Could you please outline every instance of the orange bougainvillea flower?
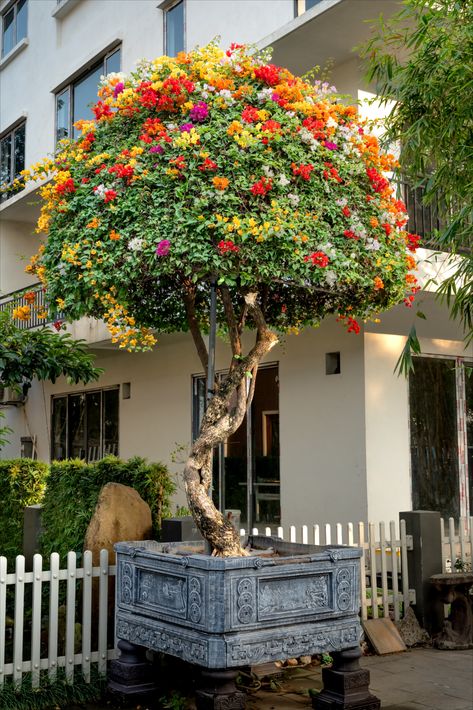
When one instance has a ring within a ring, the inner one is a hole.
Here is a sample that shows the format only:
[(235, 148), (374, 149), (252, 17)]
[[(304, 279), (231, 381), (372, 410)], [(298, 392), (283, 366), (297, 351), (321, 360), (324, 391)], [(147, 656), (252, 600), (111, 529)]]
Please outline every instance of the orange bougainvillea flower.
[(216, 189), (220, 191), (223, 191), (228, 188), (229, 182), (228, 178), (215, 176), (212, 180), (213, 184)]
[(87, 228), (92, 229), (97, 228), (100, 224), (100, 220), (96, 217), (94, 217), (86, 226)]
[(35, 301), (36, 297), (36, 296), (35, 292), (31, 291), (27, 292), (26, 292), (23, 297), (25, 301), (29, 304), (33, 303)]
[(111, 240), (115, 241), (120, 239), (120, 234), (118, 233), (113, 229), (110, 233), (109, 236)]
[(374, 280), (374, 289), (376, 290), (380, 290), (384, 288), (384, 284), (381, 278), (377, 277), (375, 277)]

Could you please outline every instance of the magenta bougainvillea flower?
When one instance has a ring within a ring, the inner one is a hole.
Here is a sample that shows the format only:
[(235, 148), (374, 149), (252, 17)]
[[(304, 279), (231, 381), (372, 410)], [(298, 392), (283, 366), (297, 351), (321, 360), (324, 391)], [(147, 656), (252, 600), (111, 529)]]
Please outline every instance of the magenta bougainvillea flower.
[(164, 239), (159, 242), (156, 249), (156, 255), (161, 257), (169, 255), (171, 243), (169, 239)]

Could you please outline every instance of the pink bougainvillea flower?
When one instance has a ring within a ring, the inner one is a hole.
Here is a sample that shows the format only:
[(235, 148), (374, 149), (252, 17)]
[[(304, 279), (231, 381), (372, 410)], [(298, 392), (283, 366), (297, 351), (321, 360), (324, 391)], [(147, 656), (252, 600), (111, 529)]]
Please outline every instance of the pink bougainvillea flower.
[(192, 121), (199, 122), (203, 122), (208, 117), (209, 113), (208, 105), (202, 101), (198, 101), (195, 105), (189, 112), (189, 116)]
[(329, 149), (330, 150), (338, 150), (338, 145), (335, 143), (329, 141), (325, 141), (324, 144), (325, 148)]
[(122, 82), (118, 82), (115, 87), (113, 95), (114, 95), (114, 98), (117, 98), (118, 95), (124, 91), (124, 83)]
[(156, 249), (156, 255), (161, 257), (169, 255), (171, 243), (170, 240), (164, 239), (159, 242)]
[(188, 123), (182, 124), (179, 128), (180, 131), (190, 133), (191, 129), (194, 127), (193, 124), (194, 123), (189, 122)]

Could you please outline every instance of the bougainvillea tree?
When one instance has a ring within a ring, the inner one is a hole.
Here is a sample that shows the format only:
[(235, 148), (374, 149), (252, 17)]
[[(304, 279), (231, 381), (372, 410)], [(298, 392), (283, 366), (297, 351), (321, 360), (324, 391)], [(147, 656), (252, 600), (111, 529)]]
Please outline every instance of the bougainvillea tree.
[[(217, 282), (219, 326), (227, 330), (231, 353), (228, 373), (212, 397), (184, 470), (189, 505), (198, 526), (217, 555), (242, 554), (238, 533), (213, 505), (210, 496), (212, 449), (239, 428), (252, 395), (258, 363), (278, 343), (278, 334), (315, 324), (331, 313), (354, 334), (360, 330), (360, 322), (404, 300), (409, 304), (417, 287), (412, 273), (417, 236), (405, 232), (406, 213), (384, 173), (392, 168), (393, 158), (380, 154), (376, 138), (366, 135), (355, 108), (338, 103), (316, 87), (269, 62), (269, 56), (235, 45), (225, 52), (213, 44), (192, 52), (141, 63), (130, 76), (114, 74), (104, 78), (92, 120), (80, 122), (81, 138), (62, 147), (54, 159), (34, 168), (25, 178), (52, 173), (52, 180), (41, 189), (44, 202), (38, 229), (49, 236), (30, 267), (46, 285), (48, 296), (71, 320), (86, 315), (105, 319), (118, 346), (136, 350), (152, 348), (158, 333), (189, 330), (205, 371), (209, 359), (204, 334), (208, 330), (210, 283)], [(242, 336), (244, 328), (256, 333), (252, 349), (243, 353)]]

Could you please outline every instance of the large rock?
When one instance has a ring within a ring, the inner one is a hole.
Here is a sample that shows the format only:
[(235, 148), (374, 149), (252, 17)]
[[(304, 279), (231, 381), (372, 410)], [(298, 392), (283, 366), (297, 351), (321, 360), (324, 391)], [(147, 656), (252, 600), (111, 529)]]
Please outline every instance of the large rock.
[(114, 544), (119, 541), (130, 541), (150, 539), (152, 531), (152, 519), (150, 507), (133, 488), (117, 483), (112, 482), (105, 485), (102, 489), (93, 515), (87, 530), (84, 543), (84, 550), (91, 550), (93, 554), (93, 562), (94, 566), (99, 564), (100, 549), (107, 549), (110, 555), (109, 564), (115, 564), (115, 557)]

